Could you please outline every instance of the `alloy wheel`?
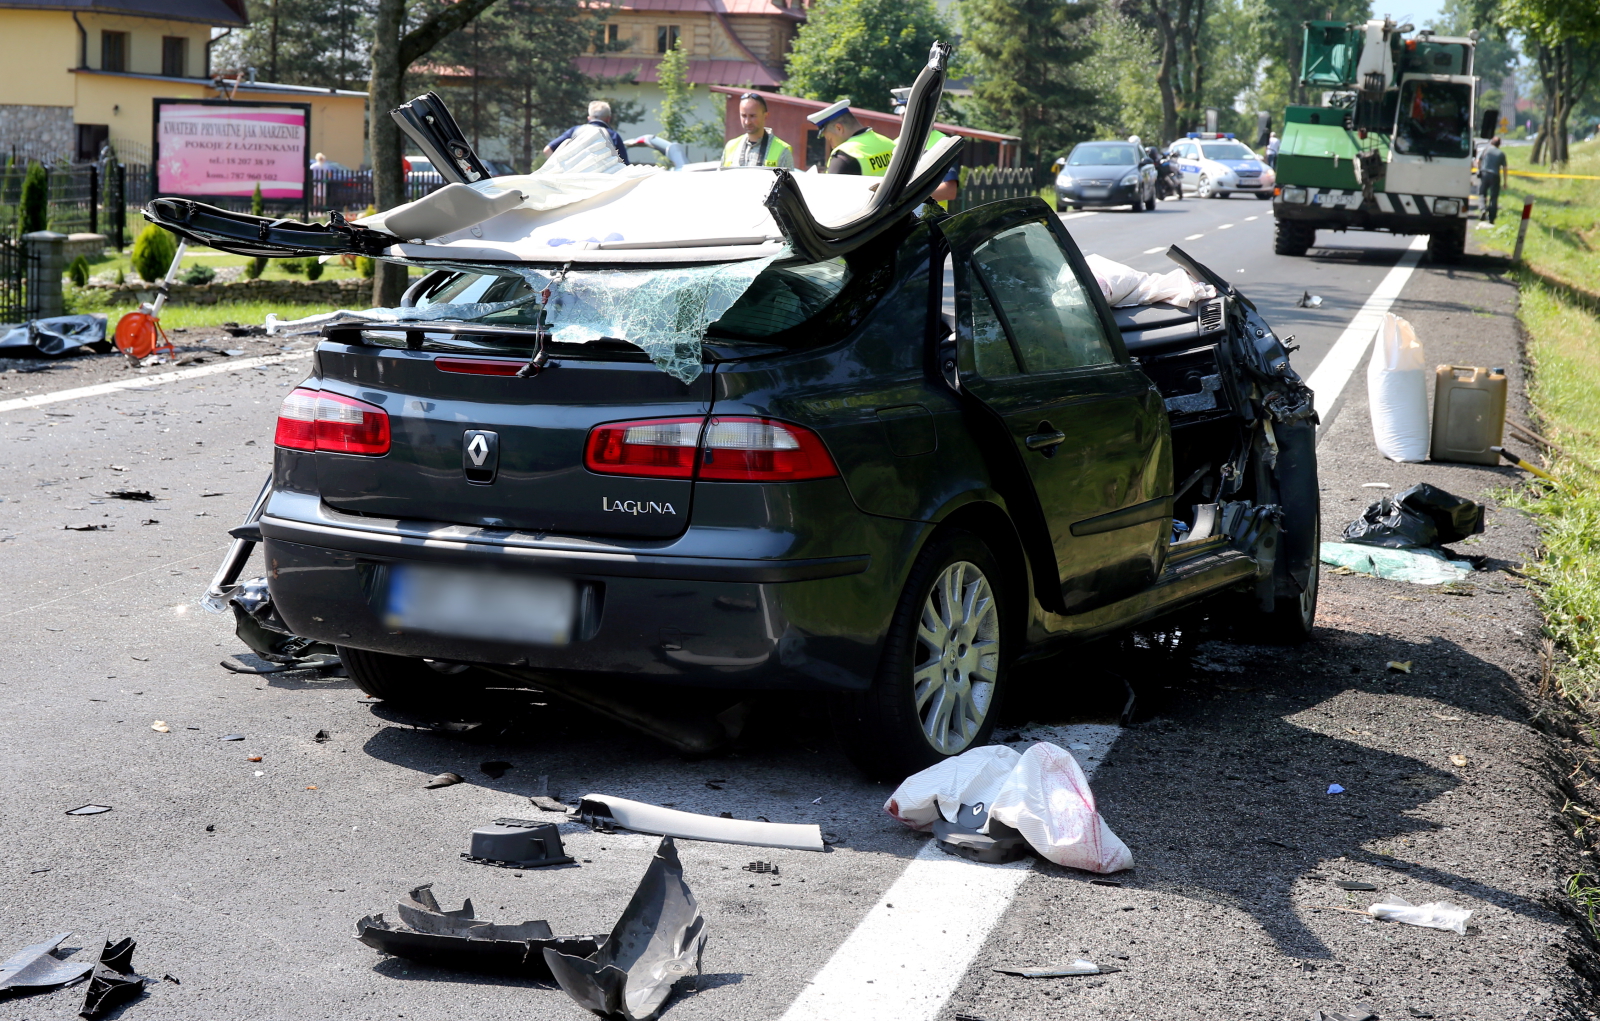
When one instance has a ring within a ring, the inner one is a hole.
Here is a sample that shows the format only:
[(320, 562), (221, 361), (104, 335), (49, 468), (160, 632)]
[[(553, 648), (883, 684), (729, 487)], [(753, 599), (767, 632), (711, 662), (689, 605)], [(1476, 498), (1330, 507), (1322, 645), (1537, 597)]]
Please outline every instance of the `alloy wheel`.
[(1202, 175), (1199, 179), (1196, 191), (1197, 198), (1210, 198), (1213, 194), (1212, 185), (1207, 175)]
[(917, 632), (917, 662), (913, 669), (913, 691), (919, 723), (930, 745), (945, 755), (956, 754), (969, 747), (985, 723), (992, 704), (1000, 663), (1000, 632), (999, 611), (989, 581), (977, 566), (963, 560), (947, 566), (936, 580), (924, 604)]

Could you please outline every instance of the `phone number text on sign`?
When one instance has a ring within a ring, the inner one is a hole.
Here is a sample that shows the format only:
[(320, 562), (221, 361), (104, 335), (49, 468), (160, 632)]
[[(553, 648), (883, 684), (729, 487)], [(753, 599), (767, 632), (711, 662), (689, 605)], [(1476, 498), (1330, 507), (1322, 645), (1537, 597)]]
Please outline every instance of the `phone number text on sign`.
[(303, 196), (308, 158), (307, 110), (290, 107), (168, 103), (158, 107), (158, 137), (157, 188), (160, 194), (196, 196), (250, 196), (259, 183), (263, 198), (297, 200)]

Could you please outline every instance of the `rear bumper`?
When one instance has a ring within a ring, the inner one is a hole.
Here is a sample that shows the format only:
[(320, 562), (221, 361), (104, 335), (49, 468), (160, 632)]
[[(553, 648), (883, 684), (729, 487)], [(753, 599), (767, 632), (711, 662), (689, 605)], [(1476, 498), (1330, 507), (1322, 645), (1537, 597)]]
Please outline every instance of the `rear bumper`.
[[(875, 673), (882, 623), (892, 612), (899, 585), (884, 576), (890, 570), (867, 555), (783, 560), (689, 555), (623, 549), (569, 539), (404, 522), (351, 523), (310, 497), (280, 493), (317, 506), (316, 516), (266, 513), (261, 520), (270, 591), (279, 614), (295, 634), (335, 644), (404, 656), (509, 666), (581, 675), (628, 675), (630, 679), (701, 686), (759, 689), (865, 689)], [(385, 621), (390, 566), (421, 563), (571, 577), (583, 593), (574, 641), (560, 647), (493, 642), (414, 630), (394, 630)]]
[(1431, 210), (1432, 197), (1394, 196), (1383, 194), (1368, 201), (1358, 193), (1308, 189), (1315, 193), (1309, 198), (1321, 198), (1344, 202), (1360, 200), (1356, 208), (1315, 202), (1291, 203), (1278, 196), (1272, 202), (1276, 219), (1312, 224), (1323, 229), (1348, 229), (1386, 231), (1398, 234), (1429, 234), (1440, 231), (1463, 229), (1466, 223), (1469, 203), (1465, 196), (1449, 197), (1459, 203), (1459, 212), (1451, 215), (1435, 215)]

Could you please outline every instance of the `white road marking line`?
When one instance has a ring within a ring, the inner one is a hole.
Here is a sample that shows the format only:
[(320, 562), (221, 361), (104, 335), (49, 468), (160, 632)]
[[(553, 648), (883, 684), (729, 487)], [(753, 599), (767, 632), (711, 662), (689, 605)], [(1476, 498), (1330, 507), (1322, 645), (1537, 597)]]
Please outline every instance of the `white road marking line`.
[(1400, 259), (1378, 285), (1307, 380), (1307, 385), (1314, 391), (1316, 412), (1327, 426), (1330, 412), (1373, 341), (1383, 319), (1414, 271), (1428, 242), (1428, 236), (1420, 235), (1414, 238)]
[[(934, 1021), (1032, 870), (1028, 860), (1006, 865), (984, 865), (947, 855), (930, 839), (783, 1015), (783, 1021)], [(1121, 732), (1113, 725), (1078, 725), (1058, 728), (1019, 727), (1022, 734), (1046, 738), (1063, 747), (1089, 745), (1072, 751), (1090, 778)]]
[[(0, 616), (6, 618), (50, 606), (56, 603), (115, 585), (119, 585), (129, 580), (163, 569), (195, 559), (215, 557), (227, 550), (231, 544), (231, 539), (230, 543), (177, 560), (164, 562), (138, 572), (108, 582), (100, 583), (78, 591), (40, 603), (14, 610)], [(208, 585), (210, 579), (205, 579)]]
[(1145, 250), (1142, 254), (1157, 254), (1166, 251), (1166, 246), (1159, 246)]
[(1231, 229), (1236, 224), (1229, 223), (1227, 224), (1219, 225), (1217, 229), (1220, 230), (1227, 229)]
[(1258, 219), (1258, 216), (1250, 216), (1245, 218), (1244, 218), (1246, 222), (1250, 221), (1254, 221)]
[(1189, 241), (1195, 240), (1204, 237), (1203, 233), (1198, 233), (1187, 236), (1184, 240)]
[(0, 412), (26, 408), (64, 401), (111, 394), (123, 390), (138, 389), (155, 385), (276, 364), (310, 356), (311, 350), (302, 352), (227, 361), (148, 376), (136, 377), (88, 386), (25, 396), (0, 402)]
[(1066, 214), (1059, 214), (1059, 218), (1063, 221), (1090, 216), (1097, 215), (1096, 211), (1080, 211)]

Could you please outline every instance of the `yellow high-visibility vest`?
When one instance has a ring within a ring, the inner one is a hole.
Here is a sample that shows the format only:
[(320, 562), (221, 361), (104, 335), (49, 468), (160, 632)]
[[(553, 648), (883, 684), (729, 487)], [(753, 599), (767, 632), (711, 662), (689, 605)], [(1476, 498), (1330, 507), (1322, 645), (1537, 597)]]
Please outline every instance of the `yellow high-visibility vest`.
[(857, 159), (863, 176), (884, 176), (891, 160), (895, 142), (869, 128), (845, 140), (833, 152), (842, 152)]
[[(782, 156), (786, 153), (792, 153), (791, 147), (776, 136), (770, 129), (766, 129), (766, 154), (760, 165), (768, 167), (777, 167), (781, 165)], [(722, 159), (721, 166), (725, 168), (738, 166), (738, 154), (746, 136), (740, 134), (726, 143)], [(790, 165), (794, 165), (791, 156)]]

